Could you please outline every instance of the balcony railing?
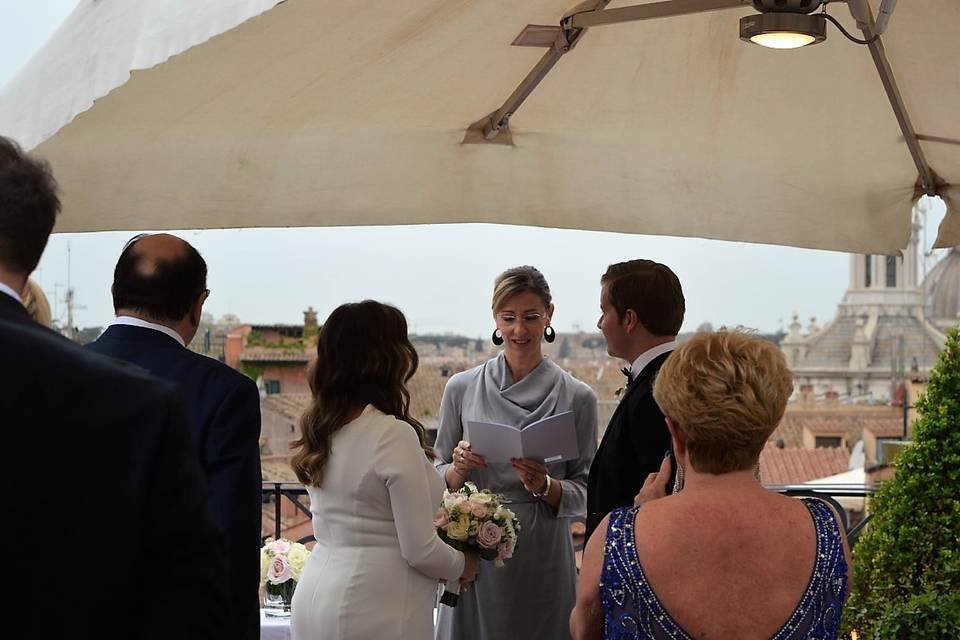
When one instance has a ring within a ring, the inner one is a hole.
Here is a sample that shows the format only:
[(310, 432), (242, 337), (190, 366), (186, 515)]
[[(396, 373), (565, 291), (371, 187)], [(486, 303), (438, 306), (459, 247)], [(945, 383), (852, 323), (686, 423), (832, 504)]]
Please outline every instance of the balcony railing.
[[(802, 484), (800, 485), (766, 485), (767, 489), (794, 497), (810, 496), (820, 498), (832, 504), (840, 514), (851, 548), (854, 544), (872, 516), (864, 512), (862, 519), (852, 523), (848, 511), (838, 500), (842, 498), (863, 498), (865, 506), (866, 499), (875, 494), (878, 485), (844, 484), (828, 485)], [(263, 505), (273, 503), (275, 520), (274, 537), (281, 538), (283, 529), (281, 515), (283, 498), (287, 498), (297, 511), (305, 515), (309, 519), (313, 517), (304, 498), (307, 494), (306, 487), (297, 483), (273, 482), (264, 482), (262, 486)], [(308, 542), (314, 539), (312, 534), (300, 537), (299, 542)]]

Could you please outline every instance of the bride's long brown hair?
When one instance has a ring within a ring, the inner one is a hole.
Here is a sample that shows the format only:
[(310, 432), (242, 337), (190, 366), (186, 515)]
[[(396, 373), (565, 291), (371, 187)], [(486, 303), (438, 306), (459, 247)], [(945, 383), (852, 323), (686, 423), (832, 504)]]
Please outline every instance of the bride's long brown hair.
[(409, 424), (417, 433), (426, 458), (435, 459), (433, 449), (427, 444), (426, 431), (422, 424), (409, 414), (410, 397), (406, 384), (415, 373), (419, 364), (418, 354), (408, 338), (406, 318), (397, 308), (371, 300), (345, 304), (333, 311), (318, 333), (317, 360), (309, 375), (313, 401), (300, 420), (301, 437), (290, 444), (295, 451), (291, 464), (299, 480), (305, 485), (319, 487), (323, 479), (323, 469), (330, 455), (333, 434), (345, 425), (350, 413), (369, 404), (382, 412)]

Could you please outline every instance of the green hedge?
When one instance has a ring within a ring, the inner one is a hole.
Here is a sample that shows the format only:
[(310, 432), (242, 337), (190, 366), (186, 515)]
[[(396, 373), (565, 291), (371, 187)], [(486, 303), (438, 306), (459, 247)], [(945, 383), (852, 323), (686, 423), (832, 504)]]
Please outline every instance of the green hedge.
[(915, 402), (920, 417), (914, 425), (913, 444), (901, 452), (895, 462), (896, 476), (884, 484), (871, 502), (873, 518), (855, 548), (853, 591), (844, 611), (844, 630), (846, 637), (854, 628), (862, 639), (923, 639), (960, 638), (960, 472), (960, 328), (955, 327), (949, 331), (945, 348), (938, 357), (925, 393)]

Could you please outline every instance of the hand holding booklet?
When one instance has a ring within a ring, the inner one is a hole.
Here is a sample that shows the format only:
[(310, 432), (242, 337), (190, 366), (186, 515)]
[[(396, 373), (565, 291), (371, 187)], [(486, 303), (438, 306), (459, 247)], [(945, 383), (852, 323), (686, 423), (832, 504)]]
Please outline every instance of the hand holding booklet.
[(573, 411), (566, 411), (539, 420), (522, 427), (495, 423), (467, 421), (466, 438), (471, 444), (471, 451), (484, 457), (487, 463), (508, 463), (514, 458), (527, 458), (539, 460), (547, 464), (575, 459), (579, 458), (579, 451)]

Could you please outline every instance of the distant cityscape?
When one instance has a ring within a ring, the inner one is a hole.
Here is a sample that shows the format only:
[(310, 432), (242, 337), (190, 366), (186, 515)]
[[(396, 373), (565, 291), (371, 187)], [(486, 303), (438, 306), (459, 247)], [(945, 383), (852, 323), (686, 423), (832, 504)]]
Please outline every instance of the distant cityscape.
[[(915, 399), (922, 392), (938, 352), (944, 347), (946, 330), (960, 320), (960, 248), (953, 248), (921, 282), (918, 277), (916, 236), (902, 257), (850, 255), (849, 286), (833, 318), (821, 326), (812, 318), (804, 327), (796, 313), (787, 330), (762, 336), (780, 346), (795, 374), (795, 391), (785, 415), (761, 455), (761, 478), (768, 485), (881, 481), (891, 474), (887, 444), (909, 439)], [(265, 482), (297, 482), (289, 464), (289, 444), (296, 436), (300, 417), (310, 401), (307, 378), (321, 324), (313, 307), (304, 310), (301, 324), (250, 324), (235, 315), (204, 315), (190, 349), (222, 361), (256, 381), (261, 395), (261, 458)], [(498, 350), (489, 339), (449, 334), (411, 335), (420, 358), (420, 367), (410, 382), (411, 414), (435, 434), (441, 397), (448, 377), (493, 357)], [(603, 336), (595, 330), (559, 333), (554, 344), (544, 344), (544, 353), (592, 388), (598, 397), (598, 438), (617, 405), (616, 390), (623, 385), (622, 362), (608, 356)], [(281, 529), (286, 537), (296, 539), (311, 532), (309, 518), (298, 505), (281, 503)], [(81, 344), (97, 339), (102, 327), (64, 328), (60, 331)], [(263, 535), (272, 535), (276, 526), (274, 505), (264, 504)], [(73, 320), (74, 291), (66, 289), (66, 319)], [(854, 521), (864, 513), (862, 504), (844, 504)], [(714, 329), (704, 322), (697, 331)], [(679, 335), (681, 343), (693, 333)]]

